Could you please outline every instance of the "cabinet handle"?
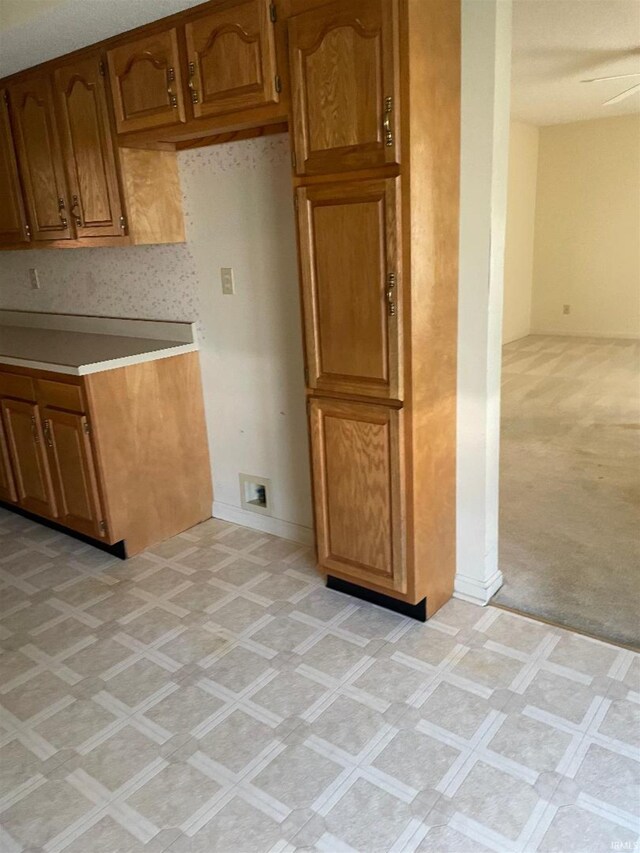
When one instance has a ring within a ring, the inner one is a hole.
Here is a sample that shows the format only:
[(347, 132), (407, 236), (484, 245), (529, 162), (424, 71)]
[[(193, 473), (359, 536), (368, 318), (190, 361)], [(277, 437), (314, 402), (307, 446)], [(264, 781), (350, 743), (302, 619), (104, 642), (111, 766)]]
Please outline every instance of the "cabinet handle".
[(65, 210), (65, 202), (63, 197), (58, 197), (58, 204), (59, 214), (62, 226), (66, 229), (68, 225), (67, 219), (64, 215), (63, 211)]
[(31, 419), (31, 428), (33, 437), (35, 443), (39, 443), (39, 436), (36, 418), (35, 415), (32, 415), (30, 421)]
[(72, 214), (75, 208), (78, 211), (74, 214), (75, 222), (78, 227), (82, 227), (83, 223), (82, 216), (80, 210), (78, 196), (73, 194), (72, 199), (71, 213), (72, 211)]
[(177, 108), (177, 96), (174, 92), (171, 84), (175, 81), (175, 72), (173, 67), (169, 67), (166, 72), (167, 82), (167, 93), (169, 97), (169, 102), (171, 107)]
[(384, 99), (384, 114), (383, 125), (385, 144), (388, 147), (393, 146), (393, 132), (391, 122), (391, 116), (393, 108), (393, 98), (389, 96)]
[(51, 448), (53, 447), (53, 443), (49, 419), (44, 419), (44, 433), (47, 445)]
[(189, 76), (188, 87), (190, 91), (191, 97), (191, 101), (195, 104), (199, 102), (199, 97), (198, 92), (193, 81), (193, 76), (194, 78), (196, 70), (195, 66), (195, 62), (191, 61), (188, 65), (188, 72)]
[(394, 273), (389, 273), (387, 277), (387, 288), (386, 295), (388, 307), (388, 312), (390, 316), (394, 316), (396, 313), (396, 305), (394, 301), (394, 290), (396, 286), (396, 277)]

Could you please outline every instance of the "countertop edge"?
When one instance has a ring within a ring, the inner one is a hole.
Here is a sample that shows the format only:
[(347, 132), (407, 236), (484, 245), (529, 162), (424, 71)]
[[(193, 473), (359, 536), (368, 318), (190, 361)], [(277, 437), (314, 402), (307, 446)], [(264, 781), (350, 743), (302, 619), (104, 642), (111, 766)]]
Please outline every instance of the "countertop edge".
[(182, 344), (154, 351), (132, 355), (76, 366), (52, 363), (8, 356), (0, 355), (0, 365), (14, 366), (40, 370), (76, 376), (82, 376), (156, 360), (198, 351), (198, 346), (196, 342)]

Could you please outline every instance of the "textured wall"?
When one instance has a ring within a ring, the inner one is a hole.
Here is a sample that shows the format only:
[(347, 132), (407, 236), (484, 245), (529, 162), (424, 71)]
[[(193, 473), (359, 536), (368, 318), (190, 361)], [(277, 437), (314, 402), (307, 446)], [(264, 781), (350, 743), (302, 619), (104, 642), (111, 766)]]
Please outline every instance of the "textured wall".
[(530, 334), (531, 326), (531, 309), (532, 299), (535, 211), (539, 129), (535, 126), (511, 121), (510, 130), (507, 216), (506, 226), (503, 317), (503, 344)]
[[(0, 307), (5, 308), (175, 320), (197, 321), (201, 340), (201, 360), (214, 475), (215, 498), (226, 507), (240, 507), (239, 472), (272, 479), (274, 517), (308, 529), (312, 524), (295, 233), (290, 174), (289, 137), (282, 135), (183, 152), (179, 156), (188, 243), (174, 246), (49, 251), (5, 252), (0, 256)], [(236, 296), (221, 295), (219, 272), (221, 266), (235, 268)], [(30, 290), (28, 268), (37, 267), (43, 287), (38, 291)]]
[[(613, 337), (640, 337), (640, 116), (623, 116), (540, 128), (540, 136), (536, 206), (532, 327), (534, 332)], [(563, 305), (570, 305), (570, 314), (563, 314)]]

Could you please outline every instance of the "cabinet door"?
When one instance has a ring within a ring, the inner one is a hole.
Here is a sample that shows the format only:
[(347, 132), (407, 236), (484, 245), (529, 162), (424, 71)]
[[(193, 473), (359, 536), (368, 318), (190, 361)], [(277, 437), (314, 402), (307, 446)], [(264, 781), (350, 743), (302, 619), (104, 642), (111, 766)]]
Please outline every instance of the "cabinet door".
[(279, 101), (276, 85), (276, 65), (273, 26), (269, 14), (269, 0), (245, 0), (215, 11), (186, 24), (185, 28), (188, 56), (189, 87), (194, 117), (211, 116), (259, 106)]
[(123, 234), (120, 219), (122, 212), (104, 78), (98, 56), (91, 56), (56, 70), (54, 78), (59, 114), (62, 145), (70, 191), (70, 210), (78, 237), (119, 236)]
[(7, 443), (1, 416), (0, 417), (0, 500), (11, 502), (17, 502), (17, 497), (14, 481), (9, 459)]
[(18, 503), (27, 510), (37, 514), (57, 518), (57, 511), (48, 464), (44, 447), (44, 441), (38, 408), (35, 404), (28, 402), (2, 399), (2, 407), (9, 448), (9, 452), (16, 481)]
[(20, 184), (7, 103), (8, 97), (6, 90), (0, 90), (0, 197), (3, 201), (0, 205), (0, 243), (4, 244), (21, 243), (29, 240), (29, 232), (22, 197), (22, 192)]
[(406, 572), (404, 559), (402, 443), (401, 428), (402, 411), (384, 406), (316, 398), (310, 401), (311, 435), (318, 556), (321, 567), (330, 574), (335, 572), (360, 584), (370, 583), (383, 588), (406, 592)]
[(292, 18), (289, 23), (289, 36), (294, 140), (297, 172), (302, 173), (327, 173), (378, 166), (398, 161), (398, 103), (394, 54), (396, 50), (396, 0), (341, 0)]
[(179, 124), (185, 120), (176, 29), (171, 29), (112, 49), (107, 53), (117, 131), (121, 133)]
[(315, 389), (400, 399), (402, 394), (399, 358), (401, 327), (401, 277), (398, 262), (399, 204), (398, 179), (392, 178), (298, 188), (298, 219), (302, 290), (309, 386)]
[(49, 77), (43, 76), (30, 78), (14, 84), (9, 89), (10, 102), (16, 139), (18, 159), (30, 222), (32, 239), (36, 241), (71, 239), (73, 235), (67, 205), (67, 191), (54, 111), (53, 91)]
[(87, 535), (102, 538), (106, 533), (101, 527), (101, 512), (95, 470), (90, 442), (88, 423), (85, 416), (59, 411), (48, 407), (43, 410), (44, 424), (44, 433), (58, 501), (60, 523)]

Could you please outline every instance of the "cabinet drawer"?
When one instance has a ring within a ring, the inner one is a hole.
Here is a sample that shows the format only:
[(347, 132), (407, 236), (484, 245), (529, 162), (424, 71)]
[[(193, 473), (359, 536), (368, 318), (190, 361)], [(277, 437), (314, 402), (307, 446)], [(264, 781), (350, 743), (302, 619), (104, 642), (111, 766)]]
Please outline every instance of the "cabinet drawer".
[(67, 383), (36, 379), (38, 400), (41, 405), (81, 413), (85, 411), (84, 403), (80, 386)]
[(0, 372), (0, 396), (5, 397), (11, 397), (31, 401), (36, 399), (35, 394), (34, 383), (29, 377), (18, 374)]

